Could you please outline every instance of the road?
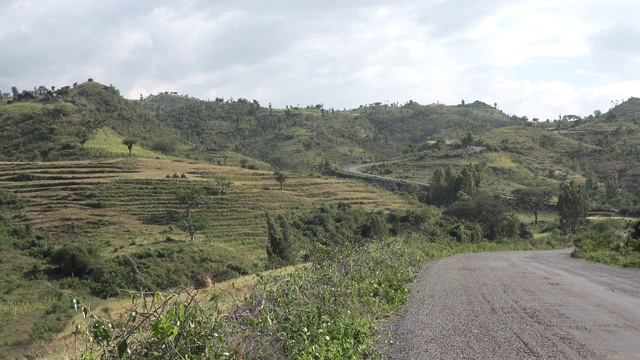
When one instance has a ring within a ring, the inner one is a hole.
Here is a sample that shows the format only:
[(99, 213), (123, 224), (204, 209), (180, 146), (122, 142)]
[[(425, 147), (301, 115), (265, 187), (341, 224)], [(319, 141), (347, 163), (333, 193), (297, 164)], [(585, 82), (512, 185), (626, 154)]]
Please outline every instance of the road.
[(402, 160), (394, 160), (392, 161), (385, 161), (372, 163), (351, 165), (344, 168), (343, 171), (366, 176), (387, 180), (394, 181), (400, 181), (406, 183), (412, 183), (428, 187), (429, 185), (425, 183), (418, 182), (407, 180), (403, 180), (391, 177), (387, 177), (379, 175), (364, 173), (359, 170), (366, 167), (378, 165), (397, 163)]
[(381, 327), (383, 338), (389, 331), (394, 344), (384, 346), (389, 359), (640, 359), (640, 271), (611, 267), (570, 258), (570, 250), (553, 251), (480, 253), (450, 257), (430, 263), (419, 273), (405, 308)]

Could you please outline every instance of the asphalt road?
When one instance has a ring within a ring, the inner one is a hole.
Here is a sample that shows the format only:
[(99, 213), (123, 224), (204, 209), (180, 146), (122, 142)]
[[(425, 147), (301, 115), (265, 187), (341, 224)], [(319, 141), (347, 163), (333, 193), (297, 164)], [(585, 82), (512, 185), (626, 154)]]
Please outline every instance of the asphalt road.
[(364, 168), (376, 165), (391, 164), (400, 162), (400, 160), (394, 160), (392, 161), (385, 161), (372, 163), (351, 165), (344, 168), (343, 171), (361, 175), (382, 179), (394, 181), (401, 181), (407, 183), (412, 183), (417, 184), (423, 186), (429, 186), (428, 184), (424, 183), (407, 180), (401, 180), (396, 178), (383, 176), (379, 175), (365, 173), (359, 170)]
[(640, 271), (611, 267), (569, 258), (570, 250), (553, 251), (484, 253), (455, 256), (430, 263), (418, 275), (407, 304), (403, 310), (382, 326), (383, 341), (389, 331), (393, 343), (384, 347), (389, 359), (640, 359)]

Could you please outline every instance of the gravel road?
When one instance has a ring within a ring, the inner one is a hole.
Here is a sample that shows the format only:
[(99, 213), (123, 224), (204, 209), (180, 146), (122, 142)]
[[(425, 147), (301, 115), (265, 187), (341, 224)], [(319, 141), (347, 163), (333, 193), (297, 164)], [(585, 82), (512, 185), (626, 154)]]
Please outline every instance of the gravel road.
[(430, 263), (418, 275), (407, 304), (403, 310), (382, 326), (383, 336), (390, 332), (393, 343), (384, 347), (389, 359), (640, 359), (640, 272), (570, 259), (570, 250), (553, 251), (484, 253), (455, 256)]

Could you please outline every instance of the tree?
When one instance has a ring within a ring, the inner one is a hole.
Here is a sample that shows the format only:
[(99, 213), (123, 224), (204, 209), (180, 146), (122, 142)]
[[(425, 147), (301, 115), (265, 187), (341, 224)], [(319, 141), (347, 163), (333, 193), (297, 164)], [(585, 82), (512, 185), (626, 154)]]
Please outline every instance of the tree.
[(477, 224), (481, 227), (483, 234), (487, 239), (494, 240), (504, 237), (518, 236), (518, 223), (513, 215), (506, 206), (494, 200), (489, 196), (482, 196), (466, 201), (459, 201), (451, 205), (443, 214), (454, 217), (472, 224)]
[(287, 175), (283, 172), (279, 171), (275, 171), (277, 172), (274, 172), (274, 177), (276, 181), (280, 184), (280, 191), (281, 189), (282, 191), (284, 182), (287, 180)]
[(429, 194), (430, 192), (431, 201), (436, 205), (441, 205), (447, 203), (447, 185), (445, 173), (444, 169), (442, 167), (438, 167), (432, 176)]
[(270, 160), (270, 164), (277, 170), (275, 171), (280, 171), (284, 170), (287, 166), (287, 162), (285, 158), (283, 156), (277, 155), (278, 156), (273, 156)]
[(462, 171), (456, 182), (457, 182), (456, 190), (461, 191), (470, 196), (476, 193), (480, 186), (481, 178), (479, 173), (475, 169), (473, 165), (467, 165)]
[(267, 223), (267, 230), (269, 243), (266, 250), (269, 260), (274, 261), (280, 260), (286, 263), (290, 262), (292, 258), (292, 243), (289, 225), (285, 217), (280, 213), (277, 217), (277, 223), (271, 214), (267, 212), (265, 215)]
[(549, 188), (520, 188), (512, 191), (512, 195), (522, 204), (528, 208), (534, 215), (534, 224), (538, 224), (538, 216), (539, 210), (546, 205), (553, 195), (554, 191)]
[(184, 232), (188, 233), (192, 242), (196, 241), (195, 240), (195, 234), (199, 231), (205, 230), (208, 226), (208, 218), (202, 214), (198, 213), (196, 214), (190, 214), (190, 216), (185, 216), (176, 224), (179, 229)]
[(572, 181), (569, 183), (564, 183), (560, 185), (560, 193), (558, 197), (557, 205), (561, 229), (568, 233), (575, 234), (581, 225), (585, 224), (588, 211), (588, 200), (583, 187), (578, 185), (577, 185)]
[(607, 181), (605, 185), (606, 193), (605, 191), (607, 201), (611, 200), (616, 197), (620, 194), (620, 191), (618, 182), (618, 178), (617, 174), (609, 174)]
[(231, 186), (232, 184), (233, 183), (229, 180), (223, 177), (220, 177), (215, 179), (217, 185), (220, 186), (220, 194), (224, 194), (225, 192), (225, 188), (227, 188)]
[(129, 151), (129, 155), (131, 158), (132, 154), (132, 151), (133, 145), (137, 143), (137, 140), (132, 138), (126, 138), (122, 140), (122, 144), (127, 145), (127, 147)]
[(475, 143), (475, 139), (473, 133), (470, 131), (468, 131), (466, 135), (460, 140), (463, 146), (468, 147), (473, 146)]
[(174, 193), (180, 204), (187, 206), (185, 214), (186, 218), (191, 216), (191, 210), (194, 208), (205, 204), (207, 198), (205, 189), (201, 187), (197, 186), (198, 187), (178, 188)]

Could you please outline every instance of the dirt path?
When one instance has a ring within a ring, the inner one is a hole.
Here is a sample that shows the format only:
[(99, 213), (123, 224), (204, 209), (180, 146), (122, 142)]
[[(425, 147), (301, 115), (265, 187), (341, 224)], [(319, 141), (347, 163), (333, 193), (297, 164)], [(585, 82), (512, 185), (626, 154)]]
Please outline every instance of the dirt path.
[(450, 257), (430, 264), (418, 275), (407, 305), (397, 316), (383, 325), (382, 334), (391, 333), (394, 344), (385, 348), (389, 359), (640, 359), (640, 272), (580, 261), (569, 257), (570, 250), (555, 251), (483, 253)]

